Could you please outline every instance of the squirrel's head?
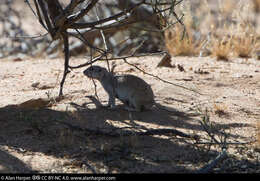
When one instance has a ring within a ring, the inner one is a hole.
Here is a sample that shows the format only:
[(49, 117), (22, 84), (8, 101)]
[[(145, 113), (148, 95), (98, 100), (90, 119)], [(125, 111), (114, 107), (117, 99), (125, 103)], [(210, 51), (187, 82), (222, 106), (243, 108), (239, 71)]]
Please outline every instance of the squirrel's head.
[(90, 67), (83, 71), (84, 76), (85, 75), (89, 78), (98, 79), (98, 80), (102, 79), (104, 75), (108, 72), (105, 68), (98, 66), (90, 66)]

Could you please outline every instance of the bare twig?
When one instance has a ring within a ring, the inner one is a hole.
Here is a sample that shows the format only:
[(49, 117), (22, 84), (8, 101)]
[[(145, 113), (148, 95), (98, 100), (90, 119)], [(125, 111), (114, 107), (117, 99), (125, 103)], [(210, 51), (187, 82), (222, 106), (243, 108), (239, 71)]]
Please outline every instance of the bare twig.
[(84, 67), (92, 64), (100, 60), (105, 54), (102, 54), (98, 56), (87, 62), (86, 63), (75, 66), (69, 66), (70, 69), (75, 69)]
[[(206, 109), (205, 113), (202, 118), (202, 122), (201, 120), (200, 123), (202, 126), (204, 130), (210, 138), (211, 140), (211, 142), (209, 142), (209, 145), (215, 144), (220, 146), (222, 151), (219, 154), (216, 158), (204, 166), (200, 169), (195, 172), (197, 173), (208, 173), (212, 171), (217, 164), (227, 157), (227, 145), (234, 144), (232, 143), (228, 143), (227, 140), (227, 135), (222, 132), (219, 130), (215, 129), (213, 125), (210, 122), (210, 117), (209, 117), (207, 109)], [(216, 133), (221, 133), (222, 136), (221, 136), (219, 140), (215, 137)]]
[[(99, 0), (92, 0), (88, 5), (88, 6), (77, 13), (73, 15), (70, 16), (67, 21), (68, 22), (64, 27), (64, 29), (66, 29), (74, 23), (85, 16), (96, 4)], [(73, 25), (72, 28), (74, 28)]]
[(45, 37), (50, 33), (46, 33), (42, 35), (40, 34), (41, 35), (29, 36), (30, 35), (26, 36), (19, 36), (11, 37), (13, 36), (8, 36), (8, 38), (15, 39), (29, 39), (40, 38)]
[(124, 62), (128, 64), (129, 65), (133, 66), (134, 67), (145, 74), (146, 74), (155, 78), (165, 83), (169, 84), (185, 89), (199, 94), (201, 95), (203, 95), (195, 90), (191, 89), (190, 89), (180, 85), (176, 84), (173, 83), (160, 78), (160, 77), (157, 76), (146, 72), (135, 65), (130, 63), (125, 59), (127, 58), (123, 58)]
[(44, 19), (46, 23), (47, 27), (45, 27), (43, 21), (41, 19), (41, 15), (39, 9), (37, 9), (38, 14), (39, 12), (38, 17), (40, 18), (40, 22), (42, 22), (42, 25), (46, 28), (47, 28), (48, 31), (51, 35), (54, 40), (58, 39), (59, 38), (56, 33), (50, 19), (49, 18), (48, 14), (49, 16), (49, 14), (43, 1), (41, 0), (35, 0), (35, 4), (37, 8), (37, 1), (39, 6), (40, 6)]
[[(105, 48), (105, 51), (108, 52), (108, 48), (106, 38), (102, 29), (100, 29), (100, 31), (102, 38)], [(107, 65), (108, 70), (110, 73), (110, 67), (108, 59), (107, 54), (105, 54)], [(98, 15), (98, 12), (97, 8), (95, 8), (96, 12), (97, 21), (101, 20), (100, 19)]]

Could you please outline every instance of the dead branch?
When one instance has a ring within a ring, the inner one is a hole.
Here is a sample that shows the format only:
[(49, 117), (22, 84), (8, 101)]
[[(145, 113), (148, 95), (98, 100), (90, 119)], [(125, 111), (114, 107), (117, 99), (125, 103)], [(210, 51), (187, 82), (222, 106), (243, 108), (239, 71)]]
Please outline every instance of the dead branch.
[(75, 66), (69, 66), (69, 68), (74, 69), (81, 68), (92, 64), (100, 60), (104, 55), (105, 54), (102, 54), (100, 55), (85, 63)]
[(62, 28), (65, 29), (66, 29), (70, 27), (72, 28), (76, 28), (74, 26), (75, 24), (74, 23), (85, 16), (93, 7), (94, 9), (94, 7), (99, 0), (92, 0), (88, 6), (84, 8), (80, 11), (75, 14), (69, 16), (67, 20), (66, 25)]
[[(213, 144), (219, 145), (220, 146), (222, 151), (219, 154), (215, 159), (208, 163), (204, 166), (195, 172), (198, 173), (208, 173), (213, 170), (216, 165), (223, 160), (228, 157), (227, 153), (228, 145), (227, 138), (227, 134), (226, 134), (220, 130), (215, 128), (215, 126), (210, 122), (210, 118), (208, 114), (208, 110), (206, 109), (201, 121), (199, 121), (204, 130), (207, 134), (210, 137), (211, 141), (209, 144), (210, 147)], [(216, 135), (219, 134), (219, 139), (216, 138)]]
[(60, 89), (59, 96), (62, 96), (63, 94), (63, 86), (65, 82), (66, 77), (69, 72), (68, 68), (69, 70), (69, 42), (68, 35), (65, 33), (63, 33), (62, 36), (64, 44), (64, 51), (65, 57), (64, 70), (63, 77), (60, 84)]
[[(85, 1), (87, 0), (71, 0), (67, 6), (63, 8), (58, 0), (34, 0), (36, 11), (33, 11), (41, 25), (46, 29), (51, 36), (53, 40), (59, 39), (63, 39), (65, 61), (64, 62), (64, 71), (60, 86), (59, 96), (63, 95), (63, 87), (66, 77), (69, 72), (68, 68), (78, 68), (89, 65), (105, 57), (109, 68), (108, 52), (114, 54), (108, 47), (105, 37), (112, 35), (119, 31), (130, 28), (129, 27), (133, 24), (144, 22), (149, 24), (156, 29), (161, 30), (171, 24), (167, 22), (167, 16), (165, 15), (167, 11), (175, 17), (178, 23), (183, 24), (175, 12), (174, 7), (178, 5), (181, 1), (169, 1), (165, 0), (160, 2), (156, 1), (141, 0), (138, 2), (131, 0), (117, 0), (116, 7), (121, 11), (117, 13), (109, 15), (110, 16), (99, 18), (97, 15), (97, 19), (93, 21), (82, 22), (83, 18), (95, 9), (99, 3), (99, 0)], [(80, 39), (86, 46), (90, 47), (92, 53), (93, 50), (100, 52), (100, 54), (86, 63), (76, 66), (70, 66), (69, 61), (69, 49), (68, 38), (72, 35)], [(93, 45), (94, 40), (97, 36), (102, 38), (105, 49), (100, 48)], [(80, 33), (78, 29), (86, 29), (84, 34)], [(67, 30), (73, 29), (77, 32), (72, 33)], [(29, 5), (29, 0), (27, 0), (27, 4)]]

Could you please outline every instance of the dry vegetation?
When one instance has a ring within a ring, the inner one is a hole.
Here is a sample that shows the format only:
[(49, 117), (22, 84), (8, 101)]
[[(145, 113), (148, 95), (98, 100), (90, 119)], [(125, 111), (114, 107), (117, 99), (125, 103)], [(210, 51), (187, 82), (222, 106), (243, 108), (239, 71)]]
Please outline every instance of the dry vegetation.
[(214, 109), (214, 113), (220, 117), (223, 116), (227, 116), (228, 114), (227, 110), (227, 106), (224, 104), (214, 104), (213, 109)]
[(186, 35), (182, 38), (183, 28), (177, 25), (166, 31), (165, 30), (166, 46), (170, 53), (175, 56), (205, 56), (210, 55), (217, 58), (217, 60), (230, 60), (230, 58), (235, 57), (249, 58), (255, 56), (256, 52), (259, 48), (259, 35), (257, 31), (259, 27), (257, 20), (258, 15), (254, 15), (254, 9), (258, 14), (259, 10), (259, 1), (256, 0), (252, 1), (235, 1), (237, 0), (224, 1), (220, 0), (214, 3), (210, 1), (205, 0), (203, 1), (193, 1), (192, 8), (190, 1), (184, 1), (181, 8), (180, 8), (185, 15), (183, 21), (186, 27)]

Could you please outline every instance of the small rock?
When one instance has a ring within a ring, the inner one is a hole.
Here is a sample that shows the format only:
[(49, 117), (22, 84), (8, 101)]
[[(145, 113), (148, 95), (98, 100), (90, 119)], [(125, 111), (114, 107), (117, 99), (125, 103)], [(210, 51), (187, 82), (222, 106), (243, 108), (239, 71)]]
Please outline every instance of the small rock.
[(164, 55), (164, 56), (158, 64), (157, 67), (169, 67), (173, 68), (176, 66), (171, 65), (171, 57), (168, 53)]
[(32, 84), (31, 83), (31, 87), (37, 88), (39, 86), (40, 82), (36, 82)]

